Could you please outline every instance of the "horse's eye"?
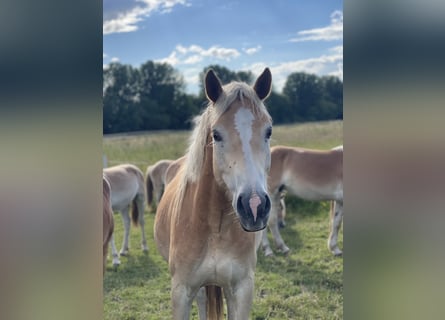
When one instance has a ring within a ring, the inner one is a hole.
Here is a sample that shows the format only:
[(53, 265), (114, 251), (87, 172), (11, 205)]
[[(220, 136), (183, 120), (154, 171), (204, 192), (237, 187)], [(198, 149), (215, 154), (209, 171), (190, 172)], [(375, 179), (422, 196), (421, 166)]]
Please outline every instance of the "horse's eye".
[(273, 128), (269, 127), (266, 132), (266, 139), (270, 139), (270, 138), (272, 134), (272, 129)]
[(218, 131), (214, 130), (213, 133), (213, 139), (215, 142), (219, 142), (222, 141), (222, 138)]

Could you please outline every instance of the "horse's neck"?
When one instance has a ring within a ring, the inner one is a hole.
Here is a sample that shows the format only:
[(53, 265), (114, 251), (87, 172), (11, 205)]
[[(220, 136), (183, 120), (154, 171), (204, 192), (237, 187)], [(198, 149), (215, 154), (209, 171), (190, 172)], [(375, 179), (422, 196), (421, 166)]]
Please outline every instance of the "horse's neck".
[(203, 167), (200, 178), (198, 179), (195, 200), (195, 204), (198, 208), (195, 211), (199, 218), (207, 222), (212, 231), (219, 232), (226, 226), (233, 222), (233, 218), (230, 213), (232, 210), (231, 200), (227, 196), (226, 190), (216, 181), (213, 170), (213, 147), (207, 144), (205, 152)]

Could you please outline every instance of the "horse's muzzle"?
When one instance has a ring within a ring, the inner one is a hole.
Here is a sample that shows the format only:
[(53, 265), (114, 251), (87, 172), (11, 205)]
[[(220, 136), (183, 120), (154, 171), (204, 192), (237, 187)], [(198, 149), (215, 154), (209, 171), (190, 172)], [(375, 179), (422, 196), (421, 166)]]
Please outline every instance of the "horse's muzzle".
[(262, 194), (251, 194), (243, 193), (238, 196), (237, 201), (236, 209), (240, 220), (241, 225), (244, 230), (248, 232), (254, 232), (262, 230), (266, 228), (268, 220), (271, 207), (270, 197), (266, 193)]

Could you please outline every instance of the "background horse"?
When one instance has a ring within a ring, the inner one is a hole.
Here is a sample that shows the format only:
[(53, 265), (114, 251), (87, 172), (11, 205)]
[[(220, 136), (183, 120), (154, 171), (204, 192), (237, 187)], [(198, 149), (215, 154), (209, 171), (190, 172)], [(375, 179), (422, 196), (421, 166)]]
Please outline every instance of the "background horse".
[(164, 191), (165, 185), (165, 173), (168, 167), (174, 160), (160, 160), (153, 165), (149, 166), (146, 171), (146, 181), (147, 201), (147, 205), (151, 206), (154, 199), (158, 205)]
[(166, 185), (171, 182), (183, 164), (186, 158), (185, 156), (182, 157), (174, 161), (170, 164), (166, 170), (165, 175), (165, 185)]
[[(272, 163), (269, 178), (269, 190), (272, 200), (272, 208), (269, 221), (269, 226), (278, 249), (284, 253), (288, 253), (289, 249), (285, 244), (279, 232), (277, 217), (285, 203), (280, 203), (281, 192), (285, 189), (289, 193), (306, 200), (332, 200), (335, 202), (331, 205), (330, 234), (328, 240), (328, 248), (335, 255), (341, 255), (342, 251), (338, 248), (337, 239), (343, 216), (343, 145), (329, 150), (312, 150), (308, 149), (279, 146), (275, 146), (271, 150)], [(267, 236), (267, 229), (263, 233), (263, 248), (266, 256), (273, 254)]]
[(109, 243), (111, 239), (114, 229), (114, 225), (113, 214), (111, 204), (111, 192), (110, 185), (105, 176), (103, 176), (103, 273), (105, 273), (106, 267), (107, 256)]
[[(111, 199), (113, 211), (120, 211), (123, 220), (125, 232), (122, 247), (120, 251), (120, 255), (128, 255), (129, 247), (130, 219), (129, 212), (130, 206), (132, 207), (131, 216), (134, 225), (140, 224), (142, 236), (142, 247), (144, 251), (148, 251), (145, 235), (144, 224), (145, 187), (143, 174), (141, 170), (135, 166), (130, 164), (124, 164), (103, 169), (104, 174), (110, 183), (111, 189)], [(111, 240), (113, 259), (113, 265), (117, 265), (120, 263), (118, 257), (117, 250), (115, 244), (114, 235)]]
[[(210, 104), (196, 122), (185, 159), (171, 182), (167, 184), (157, 210), (154, 229), (157, 247), (161, 254), (168, 262), (171, 278), (173, 319), (188, 319), (193, 298), (197, 296), (200, 318), (220, 319), (223, 315), (222, 292), (227, 300), (228, 319), (248, 319), (253, 299), (254, 273), (261, 233), (254, 233), (266, 227), (270, 209), (270, 201), (267, 191), (267, 174), (270, 164), (270, 151), (271, 119), (262, 101), (269, 95), (271, 88), (271, 75), (269, 69), (265, 69), (252, 88), (244, 83), (233, 82), (223, 87), (212, 70), (205, 75), (205, 91)], [(204, 304), (207, 299), (207, 312)]]

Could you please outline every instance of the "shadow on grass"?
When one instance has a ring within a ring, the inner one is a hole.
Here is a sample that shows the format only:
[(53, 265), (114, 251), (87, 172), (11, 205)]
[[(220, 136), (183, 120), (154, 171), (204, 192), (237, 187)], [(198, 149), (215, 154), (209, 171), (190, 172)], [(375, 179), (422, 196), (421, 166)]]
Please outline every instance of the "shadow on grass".
[[(316, 249), (315, 244), (313, 253), (307, 249), (315, 239), (306, 238), (302, 239), (295, 226), (307, 219), (317, 218), (329, 220), (329, 202), (304, 201), (295, 197), (286, 197), (286, 202), (288, 213), (286, 217), (286, 227), (280, 231), (284, 241), (290, 249), (290, 252), (286, 255), (276, 251), (275, 245), (269, 231), (269, 237), (273, 251), (275, 256), (265, 257), (260, 246), (258, 254), (258, 260), (256, 270), (267, 274), (275, 274), (284, 279), (290, 286), (297, 286), (303, 288), (302, 290), (317, 291), (321, 288), (332, 291), (342, 291), (343, 287), (342, 273), (340, 274), (333, 270), (331, 266), (342, 262), (342, 257), (334, 257), (325, 246), (323, 249)], [(325, 237), (326, 241), (330, 232), (326, 227)]]
[(106, 293), (110, 290), (114, 290), (131, 286), (143, 286), (147, 280), (160, 277), (164, 270), (161, 270), (161, 266), (159, 266), (159, 261), (153, 260), (149, 253), (136, 253), (134, 252), (124, 257), (120, 257), (121, 263), (117, 268), (115, 268), (109, 265), (104, 278), (104, 292)]

